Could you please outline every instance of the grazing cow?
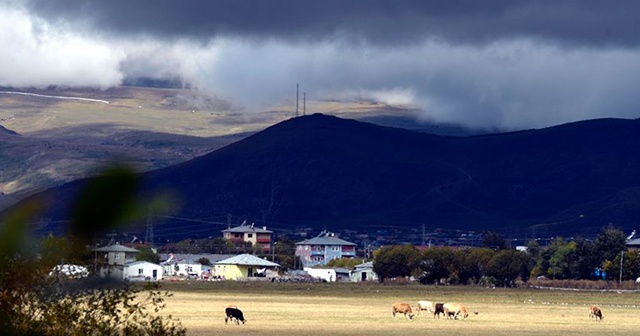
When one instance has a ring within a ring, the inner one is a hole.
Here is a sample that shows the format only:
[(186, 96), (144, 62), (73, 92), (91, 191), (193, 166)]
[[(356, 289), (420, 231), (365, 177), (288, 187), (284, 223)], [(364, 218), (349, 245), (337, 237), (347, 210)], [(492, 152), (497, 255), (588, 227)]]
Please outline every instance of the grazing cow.
[(417, 315), (420, 315), (422, 310), (428, 311), (429, 312), (433, 312), (434, 310), (434, 306), (433, 302), (429, 301), (418, 301), (418, 310)]
[(590, 308), (590, 312), (589, 317), (598, 320), (598, 319), (601, 320), (603, 319), (603, 315), (601, 310), (598, 306), (592, 305)]
[(396, 316), (397, 313), (403, 313), (405, 317), (406, 318), (410, 320), (412, 319), (414, 315), (412, 312), (411, 306), (409, 304), (405, 303), (394, 303), (392, 307), (392, 313), (394, 318), (398, 318)]
[(440, 314), (445, 315), (444, 304), (445, 303), (435, 303), (433, 312), (434, 314), (434, 320), (436, 317), (440, 318)]
[(436, 315), (439, 319), (441, 313), (446, 316), (444, 309), (444, 303), (435, 303), (434, 308), (434, 320), (436, 317)]
[(445, 314), (446, 317), (452, 319), (457, 319), (458, 316), (462, 316), (463, 319), (467, 319), (469, 314), (468, 313), (466, 307), (460, 304), (454, 303), (445, 303), (443, 306)]
[(235, 324), (239, 326), (239, 322), (242, 322), (242, 324), (246, 324), (246, 319), (245, 319), (242, 311), (235, 306), (230, 306), (225, 309), (225, 323), (226, 325), (230, 319), (233, 322), (235, 319)]

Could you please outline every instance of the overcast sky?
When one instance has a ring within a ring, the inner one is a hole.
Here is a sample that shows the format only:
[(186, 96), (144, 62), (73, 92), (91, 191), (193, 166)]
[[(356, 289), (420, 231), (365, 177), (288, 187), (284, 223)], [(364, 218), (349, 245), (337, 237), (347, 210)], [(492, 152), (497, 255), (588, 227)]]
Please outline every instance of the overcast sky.
[(250, 113), (294, 98), (296, 82), (310, 99), (342, 99), (369, 98), (383, 102), (417, 107), (426, 120), (461, 123), (470, 126), (515, 129), (549, 126), (577, 120), (605, 117), (640, 118), (640, 95), (637, 91), (640, 77), (640, 2), (631, 0), (602, 1), (522, 0), (422, 0), (408, 1), (386, 0), (173, 0), (0, 0), (0, 85), (17, 87), (57, 85), (111, 87), (130, 76), (179, 77), (196, 87), (232, 101)]

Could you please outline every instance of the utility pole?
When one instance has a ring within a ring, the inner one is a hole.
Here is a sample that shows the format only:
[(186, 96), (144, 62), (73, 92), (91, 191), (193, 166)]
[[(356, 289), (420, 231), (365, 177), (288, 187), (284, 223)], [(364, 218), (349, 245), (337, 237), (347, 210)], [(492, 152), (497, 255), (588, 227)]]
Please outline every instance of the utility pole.
[(275, 249), (277, 242), (273, 242), (272, 247), (272, 262), (275, 262)]
[(306, 115), (306, 92), (303, 92), (303, 116)]
[(299, 115), (299, 84), (296, 84), (296, 116), (297, 118)]
[(151, 213), (151, 209), (149, 206), (148, 210), (147, 223), (146, 229), (145, 240), (149, 247), (153, 247), (154, 236), (153, 229), (153, 222)]
[(622, 280), (623, 263), (624, 255), (624, 251), (622, 251), (621, 254), (620, 270), (619, 281), (621, 284)]
[(422, 223), (422, 239), (421, 246), (425, 246), (425, 223)]

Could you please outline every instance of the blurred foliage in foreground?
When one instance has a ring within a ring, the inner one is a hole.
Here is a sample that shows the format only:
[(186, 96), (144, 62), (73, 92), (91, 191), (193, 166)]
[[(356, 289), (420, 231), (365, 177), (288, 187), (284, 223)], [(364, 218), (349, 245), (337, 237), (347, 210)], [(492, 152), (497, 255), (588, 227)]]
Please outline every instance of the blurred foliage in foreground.
[(86, 277), (70, 277), (61, 272), (52, 271), (59, 263), (81, 265), (93, 270), (92, 253), (89, 248), (92, 234), (124, 225), (144, 213), (144, 206), (136, 201), (138, 182), (137, 176), (132, 170), (122, 167), (112, 167), (89, 181), (81, 194), (77, 205), (73, 210), (67, 236), (38, 239), (29, 234), (29, 224), (38, 213), (41, 204), (35, 201), (25, 205), (6, 216), (0, 226), (0, 334), (5, 335), (186, 335), (186, 330), (176, 318), (159, 314), (165, 306), (165, 299), (170, 293), (160, 291), (158, 284), (138, 285), (103, 278), (93, 275)]

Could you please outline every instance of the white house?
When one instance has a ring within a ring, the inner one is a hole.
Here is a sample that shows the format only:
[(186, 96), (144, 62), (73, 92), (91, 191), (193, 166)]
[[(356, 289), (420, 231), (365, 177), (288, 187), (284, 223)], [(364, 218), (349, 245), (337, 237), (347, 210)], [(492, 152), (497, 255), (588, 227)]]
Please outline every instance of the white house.
[(328, 268), (317, 268), (305, 267), (303, 270), (308, 273), (311, 277), (323, 280), (327, 282), (335, 282), (336, 278), (336, 273), (334, 269)]
[(119, 244), (115, 244), (95, 249), (95, 255), (96, 261), (101, 258), (101, 268), (99, 274), (104, 277), (108, 277), (119, 280), (140, 281), (156, 281), (162, 279), (162, 266), (160, 265), (145, 261), (135, 261), (136, 254), (140, 251)]
[(210, 271), (211, 267), (200, 264), (200, 259), (207, 259), (210, 263), (214, 264), (219, 261), (232, 257), (233, 255), (209, 254), (190, 254), (170, 253), (168, 254), (160, 254), (160, 259), (166, 259), (159, 264), (163, 267), (164, 276), (197, 276), (204, 277), (205, 273), (211, 273)]
[(135, 256), (140, 251), (118, 244), (117, 244), (107, 246), (94, 249), (96, 261), (100, 260), (101, 267), (98, 274), (104, 277), (109, 277), (117, 279), (124, 279), (124, 266), (127, 264), (135, 261)]
[(350, 281), (350, 272), (348, 269), (339, 267), (337, 268), (317, 268), (305, 267), (304, 271), (308, 273), (311, 277), (323, 280), (327, 282), (346, 282)]
[(134, 281), (157, 281), (162, 279), (163, 274), (162, 270), (162, 266), (157, 264), (145, 261), (134, 261), (136, 262), (131, 262), (124, 265), (123, 274), (123, 279)]

